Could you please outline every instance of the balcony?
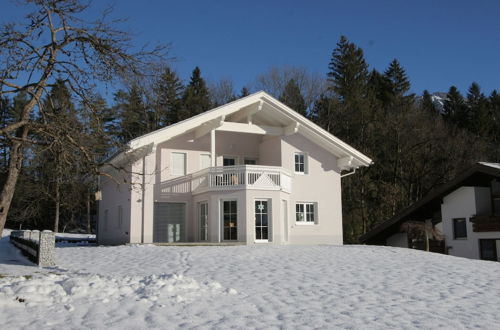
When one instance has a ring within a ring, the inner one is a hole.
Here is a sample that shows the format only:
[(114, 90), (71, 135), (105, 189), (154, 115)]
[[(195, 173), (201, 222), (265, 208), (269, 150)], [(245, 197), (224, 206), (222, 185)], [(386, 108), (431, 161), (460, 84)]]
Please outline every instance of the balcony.
[(197, 194), (209, 191), (235, 190), (244, 189), (271, 190), (282, 191), (291, 193), (291, 175), (281, 167), (252, 165), (239, 165), (237, 166), (211, 167), (191, 174), (190, 187), (193, 194)]
[(470, 220), (473, 224), (473, 231), (476, 232), (485, 232), (500, 231), (500, 215), (475, 215), (473, 218), (472, 216)]

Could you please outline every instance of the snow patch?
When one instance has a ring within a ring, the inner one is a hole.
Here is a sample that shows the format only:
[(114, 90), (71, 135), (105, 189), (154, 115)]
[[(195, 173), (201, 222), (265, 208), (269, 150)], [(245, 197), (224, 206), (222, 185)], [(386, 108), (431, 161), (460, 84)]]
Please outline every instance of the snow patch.
[(202, 283), (183, 275), (169, 274), (144, 276), (133, 276), (113, 277), (94, 274), (77, 274), (68, 275), (61, 274), (38, 275), (32, 278), (20, 277), (7, 277), (0, 279), (0, 301), (5, 302), (14, 300), (30, 306), (44, 305), (49, 306), (63, 304), (68, 311), (74, 311), (74, 305), (80, 304), (82, 299), (87, 302), (118, 303), (123, 300), (132, 300), (155, 304), (163, 304), (185, 302), (190, 302), (201, 296), (209, 296), (231, 294), (237, 294), (235, 289), (225, 289), (216, 281)]

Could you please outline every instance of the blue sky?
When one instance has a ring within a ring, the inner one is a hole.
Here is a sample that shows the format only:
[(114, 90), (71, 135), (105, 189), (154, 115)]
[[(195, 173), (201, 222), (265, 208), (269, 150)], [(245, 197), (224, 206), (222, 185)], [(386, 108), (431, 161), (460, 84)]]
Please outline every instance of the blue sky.
[[(251, 85), (257, 75), (273, 66), (292, 65), (306, 67), (309, 71), (326, 74), (332, 50), (341, 35), (345, 35), (364, 50), (369, 67), (383, 71), (393, 58), (397, 58), (406, 70), (411, 80), (413, 92), (420, 93), (425, 89), (436, 91), (447, 91), (451, 85), (456, 85), (464, 94), (472, 81), (478, 82), (485, 93), (489, 94), (493, 89), (500, 89), (499, 79), (500, 75), (500, 1), (415, 1), (296, 1), (292, 0), (244, 1), (207, 1), (115, 0), (114, 17), (127, 17), (128, 21), (123, 27), (134, 33), (136, 43), (172, 43), (171, 55), (178, 58), (172, 65), (184, 80), (188, 79), (193, 68), (199, 65), (205, 78), (213, 80), (228, 78), (233, 80), (238, 91), (243, 85)], [(23, 13), (11, 0), (1, 0), (0, 22), (10, 21)], [(102, 6), (105, 0), (94, 0), (95, 7)]]

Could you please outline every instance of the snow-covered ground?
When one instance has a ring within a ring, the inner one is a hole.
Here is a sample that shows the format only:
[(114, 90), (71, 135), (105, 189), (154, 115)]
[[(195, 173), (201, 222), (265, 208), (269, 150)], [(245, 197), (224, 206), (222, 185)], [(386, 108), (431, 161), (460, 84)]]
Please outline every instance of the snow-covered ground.
[[(65, 245), (56, 249), (58, 265), (56, 269), (34, 269), (40, 273), (26, 270), (27, 266), (10, 264), (0, 264), (0, 300), (0, 323), (3, 328), (105, 328), (122, 329), (155, 328), (255, 328), (261, 329), (344, 328), (497, 328), (500, 324), (500, 263), (465, 259), (399, 248), (363, 246), (255, 246), (195, 247), (122, 246), (116, 247), (84, 246), (70, 247)], [(23, 269), (34, 277), (9, 276), (20, 275)], [(3, 238), (0, 249), (6, 249)]]

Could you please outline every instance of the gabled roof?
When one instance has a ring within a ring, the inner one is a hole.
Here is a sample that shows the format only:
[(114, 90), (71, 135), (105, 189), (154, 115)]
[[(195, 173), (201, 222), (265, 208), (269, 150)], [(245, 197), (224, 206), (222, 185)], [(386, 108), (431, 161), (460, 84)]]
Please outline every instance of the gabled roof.
[[(190, 131), (197, 130), (207, 134), (211, 127), (216, 127), (217, 123), (227, 121), (237, 127), (242, 127), (242, 123), (248, 123), (254, 127), (262, 128), (262, 131), (280, 129), (284, 134), (299, 133), (319, 145), (339, 158), (339, 167), (346, 170), (363, 166), (368, 166), (373, 162), (370, 158), (360, 152), (331, 134), (314, 123), (263, 91), (260, 91), (177, 123), (149, 133), (134, 139), (128, 143), (128, 149), (133, 151), (148, 146), (158, 144)], [(252, 123), (247, 121), (250, 115)], [(205, 133), (201, 128), (205, 127)]]
[(384, 244), (387, 237), (399, 231), (400, 225), (404, 222), (410, 220), (423, 221), (427, 219), (432, 219), (435, 213), (440, 211), (443, 198), (455, 190), (463, 186), (490, 186), (492, 178), (500, 178), (500, 164), (494, 163), (481, 162), (476, 164), (449, 182), (437, 188), (421, 199), (403, 210), (400, 213), (380, 224), (370, 231), (360, 237), (360, 242), (368, 244)]

